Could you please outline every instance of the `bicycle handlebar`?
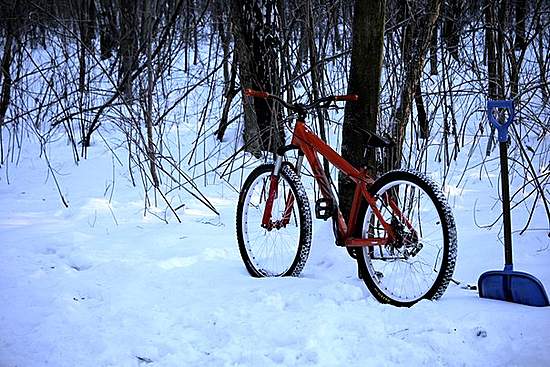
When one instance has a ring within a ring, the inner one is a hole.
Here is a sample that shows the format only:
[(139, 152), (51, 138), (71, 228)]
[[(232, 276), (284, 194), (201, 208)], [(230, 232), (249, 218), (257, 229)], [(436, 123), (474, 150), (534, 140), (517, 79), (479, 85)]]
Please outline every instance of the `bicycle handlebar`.
[(341, 95), (333, 96), (335, 101), (352, 101), (354, 102), (359, 100), (359, 96), (355, 94), (351, 94), (353, 95)]
[(314, 101), (307, 105), (299, 104), (291, 104), (285, 101), (281, 98), (275, 95), (270, 94), (266, 92), (254, 90), (249, 88), (244, 90), (244, 94), (248, 96), (266, 99), (274, 99), (281, 103), (285, 107), (295, 112), (302, 113), (308, 110), (319, 106), (325, 102), (327, 108), (329, 103), (335, 101), (357, 101), (359, 98), (359, 96), (354, 94), (348, 95), (334, 95), (320, 98)]
[(255, 97), (266, 99), (270, 97), (270, 94), (266, 92), (263, 92), (247, 88), (247, 89), (244, 90), (245, 95)]

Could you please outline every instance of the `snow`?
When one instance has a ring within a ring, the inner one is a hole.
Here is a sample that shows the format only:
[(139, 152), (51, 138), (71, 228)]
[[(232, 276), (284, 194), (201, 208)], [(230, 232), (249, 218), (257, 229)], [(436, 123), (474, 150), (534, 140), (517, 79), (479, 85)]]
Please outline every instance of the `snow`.
[[(407, 310), (377, 303), (357, 276), (356, 265), (343, 249), (334, 247), (330, 222), (314, 221), (312, 253), (300, 278), (250, 278), (240, 260), (235, 237), (235, 207), (238, 194), (221, 181), (200, 188), (220, 213), (219, 217), (187, 195), (179, 224), (162, 206), (144, 215), (143, 188), (132, 186), (126, 170), (100, 142), (92, 147), (87, 159), (75, 165), (60, 139), (48, 153), (69, 207), (64, 209), (48, 169), (31, 143), (24, 144), (19, 164), (9, 161), (3, 166), (0, 178), (0, 367), (67, 366), (399, 366), (403, 365), (486, 366), (550, 366), (550, 308), (538, 308), (478, 298), (477, 293), (460, 287), (465, 284), (475, 284), (481, 272), (503, 267), (500, 225), (481, 229), (474, 223), (489, 224), (499, 216), (497, 161), (488, 162), (491, 181), (476, 170), (467, 172), (462, 185), (456, 186), (465, 164), (459, 161), (445, 184), (456, 220), (459, 237), (459, 256), (454, 278), (462, 285), (451, 284), (441, 301), (422, 301)], [(520, 236), (522, 208), (513, 211), (515, 268), (535, 275), (550, 289), (548, 225), (542, 212), (536, 213), (532, 229)]]

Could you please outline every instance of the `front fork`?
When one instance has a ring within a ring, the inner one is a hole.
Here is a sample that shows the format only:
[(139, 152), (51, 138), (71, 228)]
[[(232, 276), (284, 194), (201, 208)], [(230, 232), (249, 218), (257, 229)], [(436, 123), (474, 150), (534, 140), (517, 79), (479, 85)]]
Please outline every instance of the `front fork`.
[[(264, 210), (261, 227), (271, 230), (274, 228), (278, 229), (287, 226), (290, 220), (294, 203), (294, 196), (291, 191), (289, 193), (286, 198), (285, 209), (281, 219), (274, 222), (271, 218), (273, 207), (273, 203), (278, 193), (278, 184), (280, 177), (280, 172), (282, 168), (284, 156), (282, 155), (277, 155), (270, 181), (267, 201)], [(303, 154), (299, 154), (297, 161), (295, 172), (299, 176), (303, 161)]]

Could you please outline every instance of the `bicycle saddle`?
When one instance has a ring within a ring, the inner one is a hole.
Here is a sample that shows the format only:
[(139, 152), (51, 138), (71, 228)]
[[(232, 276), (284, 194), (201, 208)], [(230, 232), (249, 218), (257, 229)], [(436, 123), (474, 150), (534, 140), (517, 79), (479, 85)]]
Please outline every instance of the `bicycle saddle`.
[(362, 129), (359, 129), (358, 131), (366, 142), (367, 147), (376, 148), (384, 148), (393, 146), (395, 143), (390, 136), (383, 137), (373, 132)]

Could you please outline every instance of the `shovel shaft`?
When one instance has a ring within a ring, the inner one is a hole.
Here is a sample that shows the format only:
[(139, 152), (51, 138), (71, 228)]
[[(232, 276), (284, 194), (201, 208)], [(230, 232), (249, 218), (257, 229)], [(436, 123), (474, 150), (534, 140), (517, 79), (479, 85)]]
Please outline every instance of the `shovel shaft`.
[(512, 265), (513, 262), (512, 257), (512, 249), (511, 226), (510, 200), (509, 185), (508, 161), (507, 152), (507, 142), (503, 142), (499, 142), (501, 173), (502, 196), (503, 218), (504, 237), (505, 255), (505, 265)]

